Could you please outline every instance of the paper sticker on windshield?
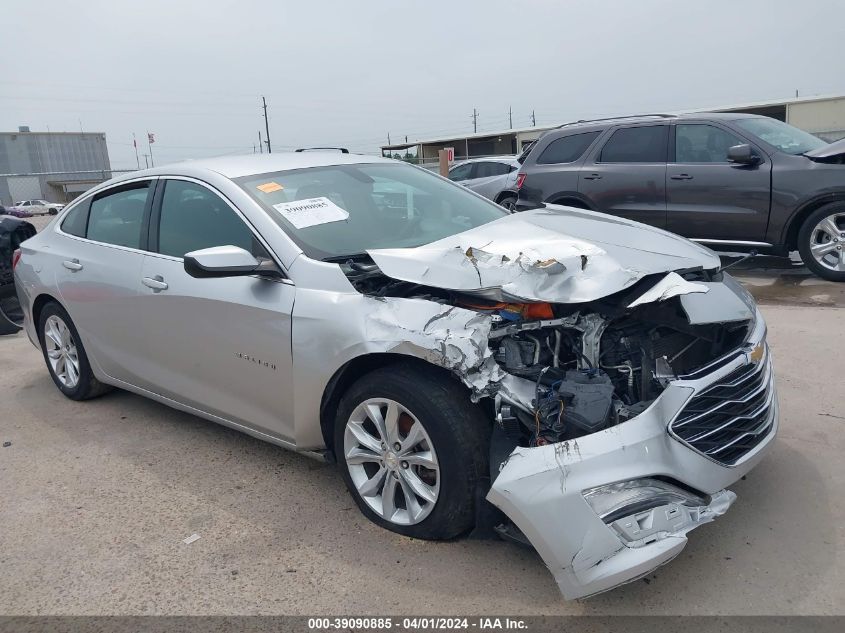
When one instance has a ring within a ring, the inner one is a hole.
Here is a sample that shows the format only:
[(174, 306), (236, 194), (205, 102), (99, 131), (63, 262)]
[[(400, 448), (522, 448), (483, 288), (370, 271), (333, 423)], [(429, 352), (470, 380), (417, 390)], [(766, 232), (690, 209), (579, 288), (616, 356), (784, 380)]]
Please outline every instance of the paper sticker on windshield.
[(349, 213), (336, 205), (326, 197), (314, 198), (276, 204), (272, 207), (277, 211), (297, 229), (339, 221), (343, 221), (349, 219)]
[(275, 182), (269, 182), (257, 186), (256, 188), (264, 193), (271, 193), (277, 191), (283, 190), (284, 188), (283, 186)]

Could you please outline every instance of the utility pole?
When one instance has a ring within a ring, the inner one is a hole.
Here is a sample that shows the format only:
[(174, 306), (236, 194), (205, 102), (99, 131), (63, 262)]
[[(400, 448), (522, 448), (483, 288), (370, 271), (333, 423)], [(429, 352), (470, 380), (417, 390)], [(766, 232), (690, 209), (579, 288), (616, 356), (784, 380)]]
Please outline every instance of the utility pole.
[(509, 105), (509, 129), (513, 129), (512, 118), (512, 109)]
[(474, 133), (477, 133), (477, 120), (478, 114), (476, 108), (474, 108), (473, 111), (472, 117), (473, 121)]
[(535, 112), (533, 109), (531, 115), (532, 123), (532, 127), (536, 127), (536, 123)]
[(149, 168), (149, 159), (148, 161), (149, 154), (145, 153), (144, 154), (145, 160), (145, 164), (146, 168)]
[(154, 159), (152, 150), (151, 146), (154, 142), (154, 135), (149, 133), (149, 131), (147, 131), (148, 146), (151, 165), (154, 167)]
[(266, 100), (264, 96), (262, 96), (263, 107), (265, 123), (266, 141), (268, 149), (268, 153), (272, 153), (268, 121)]
[(133, 135), (133, 143), (134, 149), (136, 156), (136, 162), (138, 170), (140, 170), (140, 165), (138, 149), (137, 144), (137, 140), (134, 132)]
[(258, 137), (259, 153), (263, 154), (263, 143), (260, 129), (258, 132)]

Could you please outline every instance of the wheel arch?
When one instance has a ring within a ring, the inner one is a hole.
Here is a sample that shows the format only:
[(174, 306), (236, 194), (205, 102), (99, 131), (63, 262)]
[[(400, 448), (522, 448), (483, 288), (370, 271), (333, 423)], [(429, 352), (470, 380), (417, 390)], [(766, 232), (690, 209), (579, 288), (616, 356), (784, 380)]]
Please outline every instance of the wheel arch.
[(798, 246), (798, 235), (803, 224), (809, 215), (824, 205), (834, 202), (845, 202), (845, 190), (822, 194), (802, 204), (797, 211), (793, 214), (788, 223), (783, 243), (789, 251), (797, 250)]
[[(437, 372), (459, 382), (457, 376), (449, 370), (411, 355), (386, 352), (379, 352), (359, 356), (348, 361), (337, 370), (326, 384), (321, 400), (319, 414), (321, 431), (326, 449), (326, 456), (329, 461), (336, 461), (334, 450), (334, 433), (335, 413), (342, 397), (355, 381), (374, 370), (395, 364), (416, 367), (423, 371)], [(492, 420), (492, 403), (485, 397), (478, 406), (490, 405), (490, 415)], [(462, 385), (466, 390), (467, 399), (470, 397), (469, 389)]]
[(494, 201), (499, 205), (505, 198), (511, 197), (515, 199), (518, 198), (518, 192), (507, 189), (502, 191), (495, 197)]
[[(38, 331), (38, 325), (40, 321), (40, 316), (42, 311), (47, 304), (54, 301), (56, 303), (66, 310), (66, 309), (56, 297), (48, 293), (40, 293), (32, 303), (32, 323), (37, 333)], [(40, 343), (40, 334), (39, 336), (39, 345)]]
[(584, 209), (589, 210), (596, 210), (591, 202), (584, 196), (576, 192), (561, 192), (548, 197), (546, 201), (547, 203)]

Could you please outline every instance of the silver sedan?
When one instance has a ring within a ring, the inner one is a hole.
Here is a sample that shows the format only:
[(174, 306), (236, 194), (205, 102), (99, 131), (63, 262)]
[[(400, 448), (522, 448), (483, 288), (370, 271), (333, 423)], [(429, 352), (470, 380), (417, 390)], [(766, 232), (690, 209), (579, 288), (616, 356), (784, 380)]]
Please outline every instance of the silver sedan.
[(510, 210), (514, 209), (517, 201), (517, 189), (516, 184), (518, 172), (520, 165), (516, 156), (493, 156), (493, 157), (469, 159), (455, 164), (449, 170), (449, 179), (462, 185), (476, 192)]
[(713, 252), (670, 233), (618, 218), (553, 205), (516, 215), (426, 170), (395, 161), (331, 152), (213, 159), (139, 171), (102, 184), (68, 206), (42, 232), (23, 243), (14, 258), (14, 275), (28, 336), (42, 354), (56, 387), (71, 400), (84, 400), (118, 387), (321, 459), (335, 460), (361, 512), (386, 529), (418, 538), (445, 539), (475, 531), (527, 542), (539, 552), (566, 598), (576, 598), (612, 588), (670, 560), (685, 546), (687, 532), (727, 511), (736, 496), (725, 489), (759, 462), (773, 443), (778, 413), (772, 366), (765, 340), (765, 324), (749, 295), (723, 271)]

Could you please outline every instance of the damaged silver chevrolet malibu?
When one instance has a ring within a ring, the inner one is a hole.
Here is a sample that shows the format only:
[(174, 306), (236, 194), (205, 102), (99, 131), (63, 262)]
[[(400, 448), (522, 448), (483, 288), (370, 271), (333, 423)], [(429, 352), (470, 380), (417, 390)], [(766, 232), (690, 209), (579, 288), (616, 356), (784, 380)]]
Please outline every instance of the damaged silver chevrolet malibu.
[(118, 386), (286, 447), (336, 460), (352, 495), (367, 518), (390, 530), (419, 538), (442, 539), (484, 529), (534, 546), (568, 599), (591, 595), (639, 577), (680, 553), (690, 530), (724, 513), (736, 497), (725, 488), (747, 473), (773, 444), (778, 411), (765, 325), (750, 296), (719, 267), (719, 258), (701, 246), (654, 228), (592, 212), (552, 206), (515, 215), (427, 171), (395, 161), (337, 153), (308, 153), (199, 161), (138, 172), (104, 183), (70, 205), (42, 232), (23, 243), (14, 260), (16, 285), (29, 338), (41, 349), (55, 385), (67, 396), (81, 401)]

